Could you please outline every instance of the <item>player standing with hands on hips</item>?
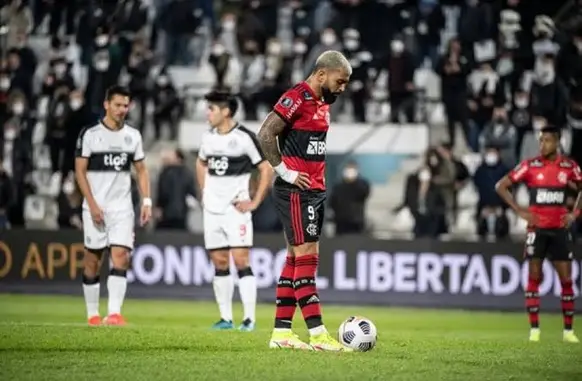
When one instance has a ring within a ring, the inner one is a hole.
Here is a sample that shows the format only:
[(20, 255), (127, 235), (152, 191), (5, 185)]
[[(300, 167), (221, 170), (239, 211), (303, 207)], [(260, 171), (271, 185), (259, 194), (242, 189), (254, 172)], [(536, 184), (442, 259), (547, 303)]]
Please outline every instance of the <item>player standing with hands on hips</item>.
[[(529, 261), (527, 286), (525, 296), (530, 325), (529, 341), (536, 342), (540, 340), (539, 316), (540, 305), (539, 288), (543, 275), (543, 262), (546, 258), (551, 260), (561, 283), (561, 303), (564, 325), (563, 340), (572, 343), (580, 342), (573, 331), (574, 303), (574, 293), (572, 279), (573, 242), (569, 228), (579, 215), (582, 195), (582, 174), (579, 165), (574, 161), (559, 154), (560, 132), (559, 128), (547, 127), (540, 131), (540, 156), (525, 160), (497, 183), (496, 187), (497, 191), (507, 204), (522, 218), (529, 222), (525, 245), (525, 258)], [(509, 189), (516, 183), (524, 183), (530, 191), (530, 205), (527, 209), (517, 205)], [(579, 193), (572, 212), (566, 206), (566, 192), (573, 185)]]
[(89, 325), (94, 326), (102, 324), (99, 312), (100, 281), (99, 276), (100, 261), (105, 250), (109, 248), (112, 265), (107, 281), (108, 297), (108, 315), (103, 319), (103, 323), (109, 325), (124, 325), (125, 321), (121, 313), (127, 287), (126, 275), (134, 242), (134, 215), (131, 194), (131, 169), (132, 163), (136, 171), (138, 184), (142, 199), (140, 222), (143, 227), (150, 220), (152, 203), (150, 196), (150, 184), (140, 131), (124, 124), (131, 100), (129, 91), (119, 86), (113, 86), (107, 90), (104, 105), (106, 115), (98, 124), (83, 129), (78, 137), (76, 149), (75, 170), (77, 182), (84, 197), (83, 206), (84, 259), (83, 286)]
[[(330, 122), (329, 108), (339, 95), (344, 92), (353, 71), (347, 59), (339, 51), (326, 51), (318, 57), (311, 75), (284, 94), (264, 121), (258, 134), (258, 138), (265, 156), (277, 174), (274, 186), (274, 196), (278, 215), (282, 222), (287, 243), (288, 255), (277, 286), (276, 295), (277, 299), (275, 325), (269, 345), (272, 348), (282, 348), (331, 351), (349, 351), (329, 334), (323, 323), (319, 297), (317, 291), (315, 280), (318, 265), (319, 239), (324, 218), (324, 205), (326, 197), (325, 179), (326, 137)], [(301, 341), (292, 331), (292, 320), (298, 304), (310, 333), (310, 345)]]
[[(208, 121), (212, 128), (203, 135), (196, 163), (197, 181), (201, 190), (204, 210), (204, 235), (205, 247), (209, 253), (215, 268), (213, 287), (221, 318), (212, 328), (219, 330), (228, 330), (234, 328), (233, 321), (232, 301), (234, 290), (234, 280), (230, 273), (230, 256), (232, 255), (238, 273), (240, 297), (243, 305), (244, 315), (239, 331), (254, 331), (257, 293), (256, 280), (249, 263), (249, 251), (253, 244), (253, 234), (252, 213), (264, 199), (272, 183), (273, 171), (265, 159), (254, 133), (232, 119), (237, 111), (238, 101), (230, 93), (214, 91), (204, 96), (208, 103)], [(259, 172), (259, 184), (253, 199), (249, 196), (249, 185), (252, 171), (256, 168)]]

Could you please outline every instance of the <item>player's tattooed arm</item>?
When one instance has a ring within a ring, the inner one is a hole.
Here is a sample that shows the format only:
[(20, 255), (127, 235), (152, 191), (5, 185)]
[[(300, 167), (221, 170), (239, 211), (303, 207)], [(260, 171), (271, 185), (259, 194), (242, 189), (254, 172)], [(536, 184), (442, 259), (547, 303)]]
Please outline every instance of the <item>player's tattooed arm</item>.
[(271, 166), (275, 167), (281, 163), (281, 155), (278, 147), (277, 138), (286, 128), (287, 124), (279, 115), (274, 112), (270, 112), (263, 123), (257, 135), (258, 140), (265, 157)]

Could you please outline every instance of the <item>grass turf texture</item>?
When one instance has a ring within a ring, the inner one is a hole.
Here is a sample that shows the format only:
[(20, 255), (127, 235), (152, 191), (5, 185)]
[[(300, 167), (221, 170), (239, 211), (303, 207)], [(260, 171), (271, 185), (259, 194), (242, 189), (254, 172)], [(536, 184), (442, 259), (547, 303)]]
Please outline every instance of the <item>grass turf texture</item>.
[[(561, 315), (542, 315), (542, 343), (530, 343), (526, 341), (528, 331), (525, 314), (507, 314), (355, 307), (324, 307), (324, 317), (329, 329), (335, 331), (343, 319), (354, 314), (366, 316), (374, 321), (379, 331), (379, 343), (375, 349), (366, 353), (306, 353), (267, 349), (273, 313), (273, 306), (261, 305), (258, 309), (258, 330), (252, 333), (210, 331), (208, 327), (217, 319), (217, 308), (213, 303), (142, 300), (127, 300), (123, 310), (130, 324), (124, 328), (85, 327), (85, 309), (82, 297), (0, 295), (0, 380), (174, 380), (240, 380), (259, 381), (294, 380), (470, 380), (534, 380), (571, 381), (582, 380), (582, 346), (561, 342)], [(304, 337), (306, 329), (298, 313), (295, 322), (295, 331)], [(240, 317), (241, 306), (236, 306), (235, 315)], [(106, 306), (106, 300), (101, 301), (102, 312)]]

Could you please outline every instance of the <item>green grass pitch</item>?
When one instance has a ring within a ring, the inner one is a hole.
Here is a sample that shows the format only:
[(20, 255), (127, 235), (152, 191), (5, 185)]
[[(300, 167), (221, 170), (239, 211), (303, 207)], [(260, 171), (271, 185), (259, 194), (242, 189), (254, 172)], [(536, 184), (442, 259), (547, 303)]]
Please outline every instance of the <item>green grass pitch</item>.
[[(258, 309), (258, 330), (252, 333), (228, 332), (212, 332), (208, 328), (217, 316), (217, 307), (212, 303), (179, 301), (127, 300), (123, 311), (130, 324), (124, 328), (85, 327), (84, 303), (81, 297), (0, 295), (0, 380), (116, 380), (232, 380), (267, 381), (290, 380), (383, 380), (424, 380), (469, 381), (484, 380), (571, 381), (582, 380), (582, 345), (566, 344), (561, 341), (561, 315), (545, 315), (541, 316), (542, 342), (533, 344), (526, 341), (528, 331), (525, 314), (479, 313), (469, 312), (335, 306), (324, 306), (324, 317), (330, 331), (335, 331), (343, 319), (354, 314), (366, 316), (374, 321), (379, 331), (379, 341), (376, 349), (366, 353), (292, 352), (268, 349), (273, 312), (273, 306), (261, 305)], [(305, 337), (306, 329), (298, 313), (295, 325), (295, 331)], [(241, 308), (237, 304), (234, 315), (240, 318)], [(106, 307), (106, 300), (101, 301), (102, 312)]]

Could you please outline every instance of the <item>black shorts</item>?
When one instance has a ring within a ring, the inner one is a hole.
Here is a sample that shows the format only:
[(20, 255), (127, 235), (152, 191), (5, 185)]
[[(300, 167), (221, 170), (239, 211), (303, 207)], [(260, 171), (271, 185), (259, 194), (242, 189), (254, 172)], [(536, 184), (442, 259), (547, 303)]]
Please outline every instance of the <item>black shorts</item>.
[(275, 185), (273, 188), (273, 195), (278, 215), (282, 223), (287, 242), (292, 245), (298, 245), (308, 242), (317, 242), (319, 240), (324, 219), (324, 212), (326, 196), (326, 191), (302, 190), (282, 185)]
[(570, 231), (566, 229), (536, 229), (527, 232), (525, 246), (525, 255), (526, 259), (536, 258), (541, 259), (546, 259), (553, 261), (571, 261), (574, 256), (573, 251), (574, 247), (572, 237)]

